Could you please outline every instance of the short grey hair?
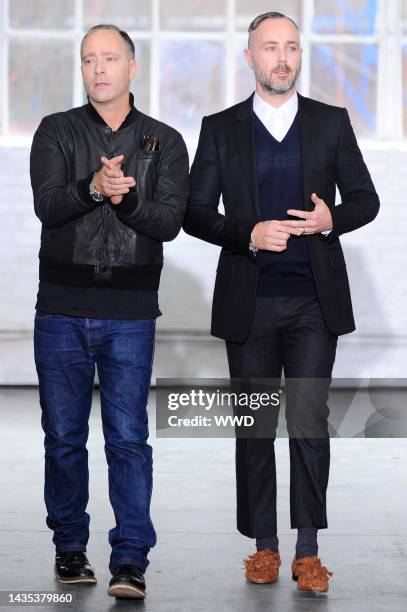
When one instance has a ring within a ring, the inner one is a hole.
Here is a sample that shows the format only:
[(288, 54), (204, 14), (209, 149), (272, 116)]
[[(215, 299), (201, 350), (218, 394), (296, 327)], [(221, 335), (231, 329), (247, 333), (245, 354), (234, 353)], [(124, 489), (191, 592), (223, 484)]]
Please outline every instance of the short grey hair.
[(80, 48), (81, 58), (82, 58), (83, 45), (88, 36), (96, 31), (103, 30), (111, 30), (115, 31), (120, 34), (120, 35), (125, 42), (128, 48), (131, 58), (135, 58), (135, 47), (133, 42), (129, 35), (125, 31), (121, 29), (117, 26), (112, 24), (99, 24), (92, 27), (87, 31), (82, 40)]
[(286, 15), (282, 13), (274, 11), (270, 11), (259, 15), (253, 19), (249, 26), (248, 31), (249, 32), (248, 45), (250, 47), (252, 32), (254, 32), (262, 22), (268, 19), (288, 19), (296, 28), (299, 33), (299, 28), (297, 24), (293, 19)]

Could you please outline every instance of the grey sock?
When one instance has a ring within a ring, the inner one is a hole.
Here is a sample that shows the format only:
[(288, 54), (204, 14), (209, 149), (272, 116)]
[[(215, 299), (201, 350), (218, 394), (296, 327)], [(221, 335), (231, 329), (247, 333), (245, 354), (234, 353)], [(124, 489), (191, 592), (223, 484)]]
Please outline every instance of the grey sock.
[(257, 551), (268, 549), (274, 552), (278, 552), (279, 541), (277, 535), (273, 535), (275, 536), (272, 536), (256, 538), (256, 547)]
[(298, 529), (298, 533), (296, 547), (296, 559), (302, 558), (308, 556), (313, 556), (318, 554), (318, 547), (317, 538), (318, 528), (312, 527), (303, 527)]

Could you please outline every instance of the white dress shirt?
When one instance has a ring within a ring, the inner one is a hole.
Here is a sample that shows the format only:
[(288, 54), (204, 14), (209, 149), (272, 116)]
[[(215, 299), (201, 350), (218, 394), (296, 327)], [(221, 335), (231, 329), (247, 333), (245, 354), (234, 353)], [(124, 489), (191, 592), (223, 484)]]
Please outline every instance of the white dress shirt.
[(279, 107), (275, 107), (265, 101), (255, 92), (253, 100), (253, 111), (266, 128), (277, 141), (281, 142), (284, 138), (289, 130), (294, 120), (298, 110), (298, 96), (296, 91), (291, 97)]

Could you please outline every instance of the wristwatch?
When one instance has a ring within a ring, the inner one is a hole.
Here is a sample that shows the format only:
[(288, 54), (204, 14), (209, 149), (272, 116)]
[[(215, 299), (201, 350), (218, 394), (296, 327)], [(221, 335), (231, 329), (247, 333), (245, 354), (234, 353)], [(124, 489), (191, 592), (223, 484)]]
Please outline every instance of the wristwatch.
[(102, 203), (104, 200), (104, 195), (96, 189), (93, 178), (97, 173), (96, 171), (93, 175), (92, 180), (89, 186), (89, 193), (92, 198), (95, 202)]
[(254, 245), (252, 241), (250, 241), (249, 246), (249, 250), (253, 255), (257, 255), (259, 248)]

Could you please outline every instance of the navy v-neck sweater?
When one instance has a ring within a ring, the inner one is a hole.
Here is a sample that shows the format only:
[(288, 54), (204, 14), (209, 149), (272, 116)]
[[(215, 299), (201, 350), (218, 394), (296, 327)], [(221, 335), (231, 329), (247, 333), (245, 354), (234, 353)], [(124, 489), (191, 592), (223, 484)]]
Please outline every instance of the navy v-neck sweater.
[[(280, 142), (273, 137), (255, 114), (255, 138), (256, 158), (261, 214), (261, 220), (284, 220), (290, 218), (287, 214), (288, 209), (303, 209), (303, 191), (300, 128), (298, 112), (284, 139)], [(291, 236), (286, 250), (282, 252), (260, 251), (257, 255), (260, 268), (257, 295), (261, 297), (288, 296), (315, 296), (315, 291), (306, 241), (304, 237)]]

